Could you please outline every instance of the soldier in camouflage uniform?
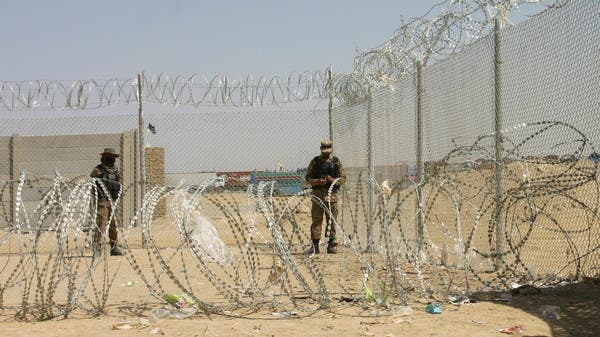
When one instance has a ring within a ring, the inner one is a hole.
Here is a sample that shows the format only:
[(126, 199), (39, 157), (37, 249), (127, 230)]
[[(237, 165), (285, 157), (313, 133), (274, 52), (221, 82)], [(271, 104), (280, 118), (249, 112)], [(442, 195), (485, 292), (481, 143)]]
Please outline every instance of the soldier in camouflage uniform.
[[(113, 256), (123, 255), (122, 251), (117, 247), (117, 241), (118, 235), (115, 216), (114, 214), (111, 220), (112, 209), (111, 200), (114, 202), (119, 196), (121, 190), (120, 175), (118, 167), (115, 164), (118, 155), (113, 148), (105, 148), (101, 155), (101, 163), (94, 167), (89, 177), (97, 178), (97, 216), (96, 221), (97, 225), (95, 237), (95, 254), (99, 253), (103, 238), (103, 234), (106, 228), (106, 224), (110, 221), (109, 228), (109, 238), (111, 247), (110, 254)], [(108, 195), (104, 191), (108, 190)]]
[[(338, 199), (338, 190), (341, 185), (345, 183), (346, 178), (344, 174), (343, 167), (339, 159), (332, 154), (332, 140), (323, 140), (320, 147), (321, 154), (311, 160), (308, 166), (305, 178), (307, 183), (311, 186), (313, 195), (311, 213), (312, 218), (311, 233), (312, 247), (306, 252), (310, 254), (318, 254), (322, 230), (323, 215), (325, 215), (327, 225), (329, 229), (329, 236), (327, 249), (327, 253), (332, 254), (336, 254), (336, 235), (335, 220), (337, 219), (338, 209), (337, 205)], [(330, 208), (331, 214), (331, 219), (329, 211), (324, 208)], [(331, 194), (330, 189), (335, 180), (335, 184), (331, 189)]]

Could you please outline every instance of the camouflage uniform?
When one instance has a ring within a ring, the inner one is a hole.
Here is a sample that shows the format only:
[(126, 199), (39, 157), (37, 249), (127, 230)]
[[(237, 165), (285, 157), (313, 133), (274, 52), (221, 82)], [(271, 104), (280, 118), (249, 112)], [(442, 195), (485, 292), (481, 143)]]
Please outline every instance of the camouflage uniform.
[[(338, 189), (345, 181), (345, 177), (342, 164), (338, 158), (332, 155), (332, 142), (328, 140), (321, 142), (321, 155), (312, 159), (308, 166), (305, 178), (307, 183), (312, 187), (314, 197), (319, 199), (313, 198), (312, 202), (311, 213), (312, 220), (311, 227), (311, 239), (314, 245), (316, 245), (314, 249), (318, 252), (318, 243), (322, 234), (322, 224), (324, 214), (329, 231), (329, 243), (334, 245), (336, 236), (336, 230), (334, 222), (330, 218), (330, 213), (323, 207), (330, 207), (331, 215), (333, 220), (337, 219), (338, 209), (337, 205), (338, 199)], [(340, 178), (336, 183), (329, 196), (328, 193), (332, 183), (336, 178)], [(328, 252), (334, 252), (332, 247), (328, 247)]]
[[(122, 252), (118, 249), (117, 244), (118, 235), (116, 223), (116, 213), (111, 220), (110, 217), (113, 211), (111, 201), (115, 201), (119, 195), (121, 189), (120, 178), (120, 174), (118, 168), (114, 165), (108, 165), (104, 163), (96, 165), (90, 174), (90, 177), (98, 179), (97, 185), (97, 219), (96, 217), (97, 229), (95, 239), (97, 247), (102, 244), (102, 236), (106, 228), (107, 223), (109, 223), (109, 236), (111, 251), (111, 255), (122, 255)], [(102, 154), (103, 158), (107, 156), (115, 158), (119, 156), (112, 148), (106, 148)], [(101, 185), (102, 183), (110, 195), (106, 195)]]

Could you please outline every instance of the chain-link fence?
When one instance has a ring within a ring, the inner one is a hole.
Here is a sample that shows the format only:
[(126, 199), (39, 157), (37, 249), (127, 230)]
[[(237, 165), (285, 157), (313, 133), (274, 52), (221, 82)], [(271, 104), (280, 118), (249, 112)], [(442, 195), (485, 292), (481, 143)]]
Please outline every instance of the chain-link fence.
[[(394, 72), (400, 79), (385, 78), (379, 83), (343, 82), (351, 76), (339, 74), (290, 76), (287, 80), (248, 79), (237, 82), (143, 75), (137, 80), (80, 81), (72, 85), (58, 82), (2, 83), (2, 104), (7, 110), (0, 129), (1, 228), (0, 253), (7, 258), (7, 275), (0, 274), (0, 307), (5, 294), (33, 275), (40, 280), (36, 292), (54, 296), (57, 287), (69, 288), (61, 299), (33, 297), (28, 290), (21, 293), (19, 313), (44, 319), (55, 316), (55, 303), (67, 302), (60, 315), (81, 306), (98, 311), (105, 305), (111, 278), (102, 278), (103, 286), (87, 287), (98, 264), (109, 270), (114, 266), (95, 249), (96, 194), (101, 187), (89, 175), (104, 147), (117, 148), (124, 183), (114, 212), (119, 228), (119, 240), (128, 261), (154, 297), (161, 298), (172, 288), (188, 293), (204, 311), (230, 310), (267, 303), (278, 306), (295, 305), (301, 295), (314, 299), (322, 306), (331, 305), (332, 296), (377, 304), (409, 301), (414, 296), (469, 292), (486, 287), (507, 287), (510, 282), (532, 282), (539, 286), (598, 275), (600, 235), (597, 216), (599, 195), (597, 182), (598, 106), (598, 1), (570, 1), (514, 27), (499, 30), (434, 63), (421, 63)], [(320, 259), (304, 252), (310, 242), (311, 196), (304, 183), (306, 165), (318, 152), (319, 141), (331, 137), (349, 180), (340, 192), (340, 216), (334, 224), (338, 229), (339, 254)], [(41, 255), (49, 267), (38, 268)]]
[[(401, 238), (415, 248), (420, 225), (427, 244), (426, 255), (438, 263), (467, 263), (472, 270), (485, 270), (497, 263), (505, 264), (512, 273), (541, 277), (556, 274), (566, 276), (598, 274), (600, 233), (597, 223), (598, 197), (596, 147), (600, 138), (597, 115), (600, 92), (598, 85), (600, 63), (597, 58), (599, 37), (597, 22), (598, 4), (592, 1), (578, 1), (493, 34), (471, 45), (460, 53), (434, 64), (417, 69), (414, 75), (370, 89), (369, 94), (363, 101), (339, 105), (333, 111), (333, 137), (336, 143), (336, 152), (345, 162), (355, 185), (363, 188), (365, 217), (357, 232), (380, 244), (383, 236)], [(381, 201), (370, 191), (382, 189), (369, 185), (368, 180), (391, 183), (394, 192), (387, 202), (388, 224), (382, 224)]]

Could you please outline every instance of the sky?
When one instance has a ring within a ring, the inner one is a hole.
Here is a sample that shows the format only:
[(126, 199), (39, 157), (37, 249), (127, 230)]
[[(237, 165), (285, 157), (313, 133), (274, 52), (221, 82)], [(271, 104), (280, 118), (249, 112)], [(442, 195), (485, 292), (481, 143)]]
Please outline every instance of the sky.
[(409, 18), (421, 16), (442, 0), (311, 0), (293, 1), (271, 0), (231, 0), (225, 1), (185, 0), (105, 0), (101, 1), (43, 0), (21, 0), (4, 2), (0, 14), (0, 29), (4, 32), (2, 61), (0, 65), (0, 81), (34, 80), (60, 80), (130, 78), (142, 70), (153, 74), (226, 76), (233, 78), (242, 78), (248, 75), (259, 76), (287, 75), (291, 72), (322, 70), (331, 65), (336, 72), (351, 72), (356, 51), (376, 47), (385, 42), (401, 24), (400, 16)]
[[(293, 1), (271, 0), (125, 0), (79, 1), (69, 0), (21, 0), (4, 2), (0, 11), (0, 28), (4, 32), (0, 73), (0, 82), (48, 80), (55, 81), (130, 79), (143, 71), (151, 75), (166, 74), (172, 77), (179, 76), (203, 75), (209, 78), (225, 76), (233, 80), (254, 77), (286, 76), (292, 73), (322, 71), (331, 66), (335, 72), (351, 72), (357, 52), (377, 47), (388, 40), (401, 25), (401, 16), (408, 18), (422, 16), (440, 0), (362, 0), (311, 0)], [(187, 172), (195, 170), (270, 167), (281, 161), (293, 169), (311, 158), (315, 149), (313, 145), (327, 134), (326, 116), (321, 112), (315, 125), (305, 130), (288, 121), (301, 117), (311, 121), (317, 112), (328, 107), (320, 100), (301, 109), (286, 106), (257, 108), (249, 122), (238, 114), (215, 114), (199, 116), (196, 109), (185, 105), (176, 110), (171, 106), (144, 104), (145, 121), (157, 125), (157, 135), (148, 134), (147, 145), (165, 147), (168, 171)], [(0, 130), (4, 134), (52, 135), (57, 134), (109, 133), (137, 127), (137, 121), (130, 116), (137, 113), (136, 104), (83, 111), (0, 111), (0, 117), (17, 116), (16, 124), (4, 123)], [(127, 120), (101, 117), (121, 111), (129, 115)], [(268, 148), (276, 143), (281, 151), (256, 151), (257, 148)], [(288, 158), (278, 158), (282, 152), (299, 162), (292, 164)], [(273, 141), (275, 131), (286, 136), (277, 141)], [(256, 129), (268, 131), (270, 138), (256, 133)], [(174, 117), (173, 113), (182, 113), (184, 117)], [(79, 119), (65, 119), (67, 114)], [(34, 120), (20, 119), (30, 115)], [(261, 126), (252, 126), (253, 120)], [(219, 127), (209, 126), (220, 122)]]
[[(0, 28), (4, 32), (0, 68), (0, 82), (47, 80), (60, 81), (130, 79), (142, 71), (151, 75), (225, 77), (232, 79), (285, 77), (293, 73), (322, 71), (331, 66), (335, 73), (351, 73), (357, 52), (375, 48), (386, 42), (401, 25), (401, 20), (424, 16), (434, 5), (448, 3), (441, 0), (313, 0), (292, 1), (272, 0), (101, 0), (21, 0), (4, 2), (0, 11)], [(144, 104), (145, 121), (157, 125), (157, 135), (148, 135), (147, 145), (165, 147), (169, 172), (189, 172), (193, 170), (270, 167), (281, 162), (292, 168), (303, 165), (313, 154), (316, 142), (329, 135), (325, 101), (321, 100), (300, 108), (285, 106), (258, 107), (251, 116), (240, 109), (228, 114), (219, 112), (199, 116), (197, 108)], [(18, 111), (0, 111), (0, 117), (17, 116), (16, 124), (2, 123), (0, 134), (42, 135), (120, 132), (124, 129), (137, 128), (137, 105), (130, 104), (111, 106), (95, 110), (56, 111), (52, 110)], [(307, 129), (301, 128), (302, 121), (293, 120), (301, 117), (313, 125)], [(51, 120), (57, 117), (65, 118), (79, 118), (60, 121)], [(128, 116), (105, 116), (122, 113)], [(35, 124), (25, 117), (36, 118)], [(439, 6), (432, 14), (439, 14)]]

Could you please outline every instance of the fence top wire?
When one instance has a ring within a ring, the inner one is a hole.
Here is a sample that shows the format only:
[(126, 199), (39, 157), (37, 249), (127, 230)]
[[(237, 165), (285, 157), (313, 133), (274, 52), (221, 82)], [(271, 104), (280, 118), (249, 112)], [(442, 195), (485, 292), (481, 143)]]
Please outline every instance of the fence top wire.
[(449, 55), (457, 53), (478, 40), (489, 35), (493, 31), (495, 22), (499, 18), (502, 27), (513, 24), (511, 17), (537, 15), (551, 8), (559, 8), (571, 0), (447, 0), (432, 7), (424, 16), (408, 19), (401, 17), (402, 24), (387, 41), (377, 47), (360, 52), (355, 56), (354, 71), (350, 74), (338, 75), (335, 87), (336, 96), (342, 103), (351, 102), (367, 95), (368, 88), (388, 85), (415, 71), (415, 64), (419, 61), (428, 64), (443, 59)]
[[(426, 64), (459, 51), (492, 31), (495, 20), (499, 19), (505, 25), (510, 24), (511, 14), (520, 11), (534, 15), (550, 8), (561, 6), (571, 0), (446, 0), (434, 6), (422, 17), (407, 19), (401, 17), (401, 25), (386, 42), (379, 46), (362, 52), (355, 56), (354, 72), (347, 74), (335, 74), (329, 83), (327, 71), (292, 72), (287, 77), (275, 76), (270, 78), (247, 76), (238, 80), (220, 76), (206, 77), (198, 75), (186, 76), (171, 76), (164, 74), (142, 76), (142, 101), (178, 106), (183, 105), (198, 107), (205, 106), (252, 106), (273, 105), (332, 97), (342, 103), (366, 96), (368, 87), (376, 87), (393, 82), (414, 71), (414, 63), (419, 60)], [(118, 104), (135, 104), (140, 101), (137, 96), (137, 76), (125, 79), (91, 80), (52, 80), (0, 81), (0, 110), (12, 111), (27, 110), (78, 110), (93, 109)]]

